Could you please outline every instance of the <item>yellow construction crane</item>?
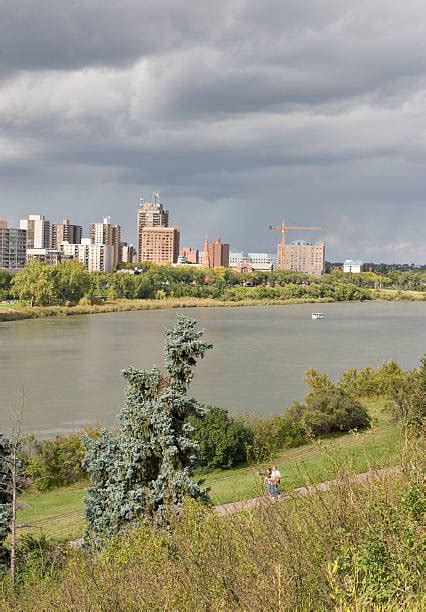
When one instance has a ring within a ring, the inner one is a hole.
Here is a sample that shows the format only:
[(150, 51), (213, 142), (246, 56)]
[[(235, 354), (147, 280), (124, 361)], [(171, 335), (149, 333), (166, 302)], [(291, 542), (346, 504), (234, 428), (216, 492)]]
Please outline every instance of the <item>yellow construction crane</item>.
[(280, 248), (281, 256), (281, 269), (284, 269), (285, 241), (285, 235), (287, 231), (292, 230), (321, 230), (321, 227), (307, 226), (287, 226), (283, 218), (281, 226), (269, 226), (269, 229), (272, 230), (281, 231), (281, 244)]

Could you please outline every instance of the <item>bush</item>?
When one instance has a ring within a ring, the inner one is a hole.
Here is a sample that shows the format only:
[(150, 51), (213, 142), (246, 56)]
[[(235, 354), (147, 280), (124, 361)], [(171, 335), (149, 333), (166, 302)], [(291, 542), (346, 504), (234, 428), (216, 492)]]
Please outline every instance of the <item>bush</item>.
[(267, 504), (238, 513), (221, 516), (194, 502), (187, 503), (181, 515), (175, 518), (169, 532), (143, 526), (111, 540), (100, 554), (89, 556), (71, 550), (69, 560), (54, 580), (36, 582), (29, 580), (16, 596), (5, 602), (4, 609), (18, 610), (163, 610), (410, 610), (421, 609), (424, 602), (424, 551), (423, 514), (424, 504), (423, 475), (420, 468), (420, 456), (413, 455), (398, 474), (374, 477), (362, 484), (347, 479), (343, 486), (332, 486), (328, 492), (315, 491), (305, 497), (294, 495), (282, 503)]
[(191, 438), (198, 443), (200, 448), (200, 465), (211, 468), (229, 468), (245, 461), (247, 457), (246, 449), (252, 442), (253, 435), (249, 428), (240, 420), (234, 419), (230, 417), (226, 409), (209, 406), (207, 410), (206, 416), (202, 418), (196, 417), (191, 417), (190, 422), (194, 430)]
[(274, 453), (285, 448), (292, 448), (300, 446), (306, 442), (306, 436), (299, 422), (286, 412), (283, 416), (255, 418), (249, 420), (249, 425), (253, 433), (252, 443), (248, 446), (247, 457), (250, 462), (256, 463), (270, 460)]
[(332, 383), (327, 375), (320, 375), (314, 370), (308, 370), (305, 380), (312, 387), (305, 399), (305, 403), (294, 402), (292, 406), (287, 413), (288, 418), (293, 419), (306, 431), (312, 433), (315, 437), (335, 432), (345, 432), (355, 429), (363, 429), (371, 426), (371, 420), (367, 410), (356, 398), (341, 387)]
[(54, 439), (46, 439), (39, 441), (33, 437), (27, 438), (22, 457), (24, 468), (25, 476), (37, 489), (41, 491), (60, 486), (69, 485), (86, 477), (86, 473), (82, 466), (84, 451), (79, 434), (59, 435)]
[(45, 534), (37, 535), (29, 533), (20, 537), (17, 549), (17, 555), (16, 559), (18, 572), (17, 579), (17, 583), (36, 583), (47, 578), (52, 578), (59, 572), (64, 565), (69, 554), (70, 550), (68, 543), (60, 543), (52, 539), (49, 539)]

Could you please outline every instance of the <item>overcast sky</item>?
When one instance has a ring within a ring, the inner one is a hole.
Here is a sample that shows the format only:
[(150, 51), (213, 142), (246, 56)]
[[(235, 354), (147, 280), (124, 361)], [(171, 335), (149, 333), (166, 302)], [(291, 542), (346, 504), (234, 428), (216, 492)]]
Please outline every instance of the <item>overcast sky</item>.
[(204, 234), (230, 242), (232, 250), (275, 251), (278, 236), (267, 230), (269, 224), (278, 224), (283, 216), (289, 224), (321, 225), (321, 232), (292, 233), (292, 239), (326, 239), (328, 260), (351, 258), (373, 261), (426, 263), (426, 2), (422, 0), (91, 0), (0, 0), (0, 216), (16, 225), (21, 216), (38, 212), (57, 222), (64, 217), (86, 226), (108, 214), (123, 227), (123, 239), (135, 241), (138, 198), (150, 199), (152, 191), (160, 190), (160, 199), (171, 213), (171, 223), (181, 228), (181, 243), (202, 247)]

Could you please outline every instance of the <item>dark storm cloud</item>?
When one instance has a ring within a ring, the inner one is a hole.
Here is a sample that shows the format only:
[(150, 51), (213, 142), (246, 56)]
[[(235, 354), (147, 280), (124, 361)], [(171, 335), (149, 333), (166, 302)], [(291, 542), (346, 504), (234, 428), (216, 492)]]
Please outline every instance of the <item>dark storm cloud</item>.
[(0, 0), (0, 121), (0, 215), (16, 219), (29, 212), (43, 212), (55, 219), (67, 215), (87, 224), (110, 211), (132, 239), (137, 198), (159, 188), (175, 222), (182, 227), (185, 242), (200, 243), (205, 232), (224, 235), (236, 249), (275, 249), (275, 239), (264, 228), (285, 215), (290, 221), (323, 225), (330, 259), (348, 256), (375, 259), (426, 261), (425, 241), (420, 228), (426, 223), (424, 166), (426, 159), (426, 7), (421, 0), (389, 3), (382, 0), (313, 2), (306, 0), (219, 1), (215, 2), (110, 0), (60, 1)]

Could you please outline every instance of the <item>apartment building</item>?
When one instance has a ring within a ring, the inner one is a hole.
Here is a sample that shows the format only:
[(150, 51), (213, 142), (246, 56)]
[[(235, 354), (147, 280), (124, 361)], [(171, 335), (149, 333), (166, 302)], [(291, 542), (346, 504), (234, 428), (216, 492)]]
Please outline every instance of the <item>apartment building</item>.
[(112, 251), (113, 253), (113, 269), (120, 263), (121, 249), (120, 247), (121, 243), (121, 226), (111, 224), (111, 217), (105, 217), (102, 223), (94, 223), (90, 225), (90, 239), (92, 244), (97, 245), (108, 245), (113, 247)]
[[(294, 241), (285, 245), (284, 262), (284, 269), (319, 276), (324, 273), (325, 263), (325, 242), (312, 243), (303, 241)], [(277, 267), (281, 269), (281, 245), (278, 245), (277, 252)]]
[(29, 215), (28, 218), (20, 220), (20, 229), (26, 231), (27, 249), (47, 249), (51, 248), (51, 241), (52, 237), (51, 230), (51, 223), (42, 215)]
[(72, 225), (68, 219), (64, 219), (62, 223), (52, 225), (52, 245), (51, 245), (53, 249), (58, 249), (59, 245), (64, 242), (68, 242), (72, 244), (77, 244), (81, 243), (82, 235), (82, 226), (73, 224)]
[(138, 257), (140, 262), (147, 261), (159, 264), (168, 263), (176, 263), (179, 255), (179, 248), (180, 234), (179, 229), (172, 227), (143, 227), (140, 236), (140, 244)]
[(109, 244), (93, 244), (90, 239), (82, 239), (82, 244), (72, 244), (65, 242), (59, 246), (65, 257), (81, 261), (89, 272), (102, 272), (111, 273), (114, 269), (114, 246)]
[(142, 247), (142, 232), (145, 227), (169, 227), (169, 211), (165, 210), (162, 204), (157, 201), (158, 194), (154, 194), (154, 202), (145, 202), (140, 205), (137, 215), (137, 227), (138, 245), (137, 243), (139, 258), (138, 256), (139, 261), (144, 261), (141, 259)]
[(18, 270), (24, 267), (26, 263), (26, 253), (27, 249), (26, 245), (27, 241), (26, 231), (21, 229), (9, 228), (6, 221), (0, 220), (0, 269), (14, 270)]

